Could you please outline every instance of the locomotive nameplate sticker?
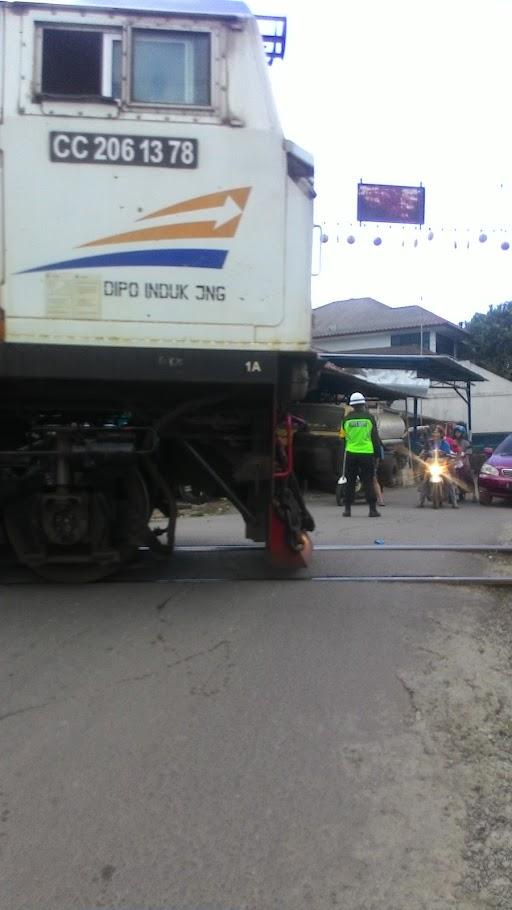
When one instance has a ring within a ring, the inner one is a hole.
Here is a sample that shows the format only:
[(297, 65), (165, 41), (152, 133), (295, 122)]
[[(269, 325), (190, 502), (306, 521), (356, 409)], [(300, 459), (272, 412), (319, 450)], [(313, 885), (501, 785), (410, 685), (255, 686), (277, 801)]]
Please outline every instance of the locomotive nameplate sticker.
[(76, 275), (72, 276), (57, 274), (46, 274), (46, 316), (53, 319), (92, 320), (101, 319), (102, 283), (98, 276), (86, 276)]
[(114, 134), (67, 132), (51, 131), (49, 137), (50, 160), (57, 163), (121, 165), (192, 169), (198, 166), (198, 143), (197, 139)]

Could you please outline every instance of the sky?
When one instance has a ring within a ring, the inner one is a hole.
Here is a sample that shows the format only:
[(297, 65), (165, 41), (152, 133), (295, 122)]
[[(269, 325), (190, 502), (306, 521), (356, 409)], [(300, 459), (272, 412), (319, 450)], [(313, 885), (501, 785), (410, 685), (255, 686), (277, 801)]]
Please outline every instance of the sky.
[[(315, 155), (315, 219), (329, 239), (321, 248), (321, 273), (312, 279), (313, 307), (338, 299), (370, 296), (390, 306), (419, 305), (453, 322), (469, 320), (474, 313), (512, 299), (512, 71), (509, 54), (512, 37), (512, 0), (251, 0), (247, 1), (256, 14), (288, 16), (287, 55), (270, 68), (271, 80), (285, 135)], [(356, 219), (357, 182), (425, 186), (425, 227), (359, 224)], [(314, 247), (317, 268), (319, 244)], [(501, 243), (510, 243), (509, 250), (502, 250)]]

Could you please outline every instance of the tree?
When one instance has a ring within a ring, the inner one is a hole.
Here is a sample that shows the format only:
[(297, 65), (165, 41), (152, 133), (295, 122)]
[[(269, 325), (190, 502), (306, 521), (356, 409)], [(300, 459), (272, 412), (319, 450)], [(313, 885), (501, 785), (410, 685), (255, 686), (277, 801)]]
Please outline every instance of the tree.
[(490, 306), (487, 314), (476, 313), (465, 327), (470, 334), (469, 344), (471, 352), (471, 359), (483, 367), (512, 381), (512, 301), (494, 306)]

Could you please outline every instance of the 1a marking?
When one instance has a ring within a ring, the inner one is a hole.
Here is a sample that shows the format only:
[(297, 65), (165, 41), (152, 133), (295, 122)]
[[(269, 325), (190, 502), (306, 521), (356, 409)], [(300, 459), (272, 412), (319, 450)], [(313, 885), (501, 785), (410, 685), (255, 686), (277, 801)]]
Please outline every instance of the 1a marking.
[(262, 372), (261, 367), (258, 361), (247, 361), (245, 364), (246, 371), (249, 373)]

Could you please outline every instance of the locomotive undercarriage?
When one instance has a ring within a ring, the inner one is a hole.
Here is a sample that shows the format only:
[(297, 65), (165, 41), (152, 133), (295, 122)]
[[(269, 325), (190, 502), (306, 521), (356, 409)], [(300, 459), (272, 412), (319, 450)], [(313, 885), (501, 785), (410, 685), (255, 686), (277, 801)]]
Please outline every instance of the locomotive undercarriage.
[(134, 558), (141, 546), (148, 547), (158, 559), (172, 556), (179, 490), (186, 487), (210, 497), (225, 496), (236, 506), (245, 521), (247, 538), (272, 544), (278, 526), (277, 549), (295, 555), (304, 550), (305, 531), (312, 526), (286, 462), (291, 455), (280, 442), (276, 453), (275, 427), (286, 398), (293, 392), (289, 383), (243, 385), (209, 382), (186, 383), (76, 380), (28, 380), (11, 378), (2, 382), (0, 465), (0, 540), (13, 551), (18, 561), (48, 580), (60, 582), (86, 582), (104, 578)]

